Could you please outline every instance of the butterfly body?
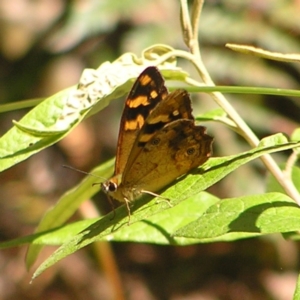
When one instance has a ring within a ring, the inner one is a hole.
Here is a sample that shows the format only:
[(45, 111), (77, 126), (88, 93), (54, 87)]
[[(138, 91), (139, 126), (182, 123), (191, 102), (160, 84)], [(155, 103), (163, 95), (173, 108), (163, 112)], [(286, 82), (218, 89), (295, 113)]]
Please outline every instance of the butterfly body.
[(136, 81), (126, 101), (120, 125), (114, 177), (102, 184), (102, 189), (112, 198), (126, 203), (129, 215), (130, 215), (129, 203), (137, 199), (142, 193), (153, 194), (169, 184), (177, 178), (204, 163), (210, 157), (213, 138), (206, 134), (206, 127), (196, 125), (192, 114), (191, 101), (187, 91), (180, 89), (169, 94), (164, 84), (164, 80), (156, 67), (148, 67), (141, 74)]

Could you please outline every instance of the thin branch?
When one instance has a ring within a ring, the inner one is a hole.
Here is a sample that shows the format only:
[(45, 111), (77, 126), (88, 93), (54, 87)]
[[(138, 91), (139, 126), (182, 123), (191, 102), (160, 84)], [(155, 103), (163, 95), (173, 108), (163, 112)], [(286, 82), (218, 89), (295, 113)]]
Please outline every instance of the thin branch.
[(190, 48), (190, 44), (189, 46), (190, 41), (193, 37), (192, 27), (191, 25), (189, 13), (187, 0), (180, 0), (181, 3), (180, 8), (180, 17), (183, 39), (188, 48)]
[(199, 23), (203, 5), (204, 4), (204, 0), (195, 0), (193, 3), (191, 16), (192, 30), (193, 36), (192, 34), (192, 39), (190, 42), (190, 47), (189, 47), (192, 53), (197, 57), (201, 58), (200, 47), (200, 45), (198, 41)]
[[(204, 0), (195, 0), (192, 7), (193, 10), (192, 17), (193, 22), (191, 23), (188, 10), (187, 1), (181, 0), (181, 18), (183, 30), (184, 41), (192, 52), (191, 56), (187, 53), (184, 55), (193, 63), (204, 83), (210, 86), (215, 86), (215, 85), (202, 61), (200, 50), (197, 40), (198, 40), (198, 25)], [(218, 92), (210, 93), (216, 102), (227, 114), (235, 123), (244, 137), (251, 146), (254, 147), (258, 145), (259, 141), (257, 137), (236, 111), (222, 94)], [(266, 155), (260, 158), (267, 168), (274, 176), (283, 188), (287, 194), (291, 197), (300, 205), (300, 195), (293, 183), (284, 176), (284, 174), (270, 155)]]
[(298, 153), (295, 151), (294, 150), (288, 159), (286, 163), (286, 165), (284, 171), (283, 171), (287, 179), (292, 180), (292, 171), (293, 167), (297, 161), (298, 159)]

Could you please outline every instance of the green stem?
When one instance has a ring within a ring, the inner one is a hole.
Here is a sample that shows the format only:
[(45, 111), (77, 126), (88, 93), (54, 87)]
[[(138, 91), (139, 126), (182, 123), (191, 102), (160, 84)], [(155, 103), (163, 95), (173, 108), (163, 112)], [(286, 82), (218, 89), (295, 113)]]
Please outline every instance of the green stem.
[[(191, 25), (188, 11), (187, 2), (182, 0), (181, 3), (181, 9), (182, 13), (181, 18), (185, 22), (188, 34), (189, 35), (184, 34), (186, 40), (188, 38), (191, 40), (185, 42), (188, 46), (190, 48), (191, 54), (185, 52), (184, 56), (193, 63), (199, 74), (205, 84), (211, 86), (215, 86), (215, 85), (202, 61), (199, 45), (197, 41), (198, 37), (198, 28), (201, 10), (203, 4), (203, 0), (195, 0), (193, 6), (193, 10), (192, 14), (194, 23)], [(239, 129), (239, 131), (246, 140), (252, 147), (256, 147), (260, 141), (257, 137), (236, 111), (220, 92), (212, 92), (211, 95), (216, 102), (227, 114), (234, 122)], [(292, 198), (300, 205), (300, 196), (296, 188), (293, 184), (291, 180), (288, 180), (270, 155), (264, 155), (261, 159), (269, 171), (270, 171), (280, 184), (288, 195)], [(178, 54), (178, 50), (173, 51)], [(198, 18), (195, 14), (199, 14)]]

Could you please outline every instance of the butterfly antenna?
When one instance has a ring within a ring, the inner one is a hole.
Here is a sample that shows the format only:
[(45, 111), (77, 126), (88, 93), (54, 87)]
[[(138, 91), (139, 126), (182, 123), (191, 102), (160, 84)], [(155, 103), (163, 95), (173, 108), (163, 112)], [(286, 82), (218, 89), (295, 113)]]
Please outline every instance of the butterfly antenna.
[(91, 176), (97, 178), (105, 180), (107, 180), (106, 178), (99, 176), (96, 175), (91, 173), (87, 172), (84, 171), (68, 165), (62, 165), (63, 168), (67, 168), (78, 172), (83, 174)]

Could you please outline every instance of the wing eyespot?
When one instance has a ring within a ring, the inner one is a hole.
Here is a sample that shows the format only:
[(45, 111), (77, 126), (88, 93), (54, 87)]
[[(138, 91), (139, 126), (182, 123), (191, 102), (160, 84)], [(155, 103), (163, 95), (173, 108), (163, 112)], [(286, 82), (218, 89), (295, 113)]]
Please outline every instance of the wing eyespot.
[(195, 148), (190, 148), (186, 150), (187, 155), (189, 156), (194, 154), (195, 152)]
[(159, 139), (161, 138), (154, 138), (151, 142), (151, 144), (155, 146), (159, 144), (161, 140)]

